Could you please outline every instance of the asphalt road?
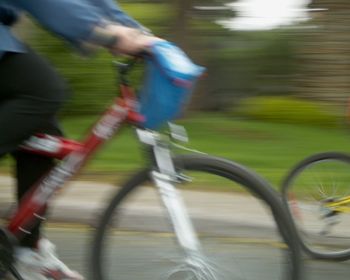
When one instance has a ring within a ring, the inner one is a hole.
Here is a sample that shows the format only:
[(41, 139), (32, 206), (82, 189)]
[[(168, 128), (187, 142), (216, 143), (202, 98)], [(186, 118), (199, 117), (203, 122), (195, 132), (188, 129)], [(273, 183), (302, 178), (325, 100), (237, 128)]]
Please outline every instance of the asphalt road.
[[(110, 279), (127, 280), (141, 279), (146, 280), (162, 279), (181, 280), (185, 279), (184, 275), (178, 274), (170, 278), (165, 277), (166, 272), (179, 266), (178, 261), (179, 252), (175, 252), (171, 235), (165, 233), (149, 232), (127, 232), (113, 235), (112, 241), (108, 244), (117, 260), (109, 270)], [(230, 271), (228, 277), (218, 278), (228, 280), (254, 280), (258, 279), (265, 280), (284, 279), (280, 277), (282, 268), (281, 259), (282, 254), (279, 244), (268, 240), (259, 240), (252, 238), (240, 239), (236, 237), (231, 238), (204, 236), (205, 250), (219, 266), (221, 271)], [(47, 227), (46, 234), (57, 246), (57, 251), (61, 258), (71, 267), (79, 271), (88, 278), (89, 259), (92, 232), (88, 227), (76, 225), (68, 225), (58, 224)], [(349, 279), (350, 273), (350, 261), (342, 262), (313, 261), (305, 257), (305, 280), (342, 280)]]
[[(274, 223), (265, 207), (250, 196), (239, 193), (218, 193), (190, 191), (184, 191), (184, 197), (196, 228), (201, 234), (201, 239), (205, 253), (209, 258), (214, 271), (224, 272), (230, 276), (224, 278), (221, 274), (215, 279), (222, 280), (280, 280), (283, 268), (283, 252), (274, 232)], [(116, 260), (108, 269), (109, 280), (194, 280), (179, 273), (169, 279), (165, 273), (180, 267), (181, 253), (175, 249), (172, 237), (164, 229), (168, 227), (168, 223), (164, 223), (163, 210), (159, 206), (159, 197), (151, 188), (142, 188), (129, 202), (123, 209), (123, 217), (117, 221), (129, 231), (113, 235), (113, 239), (108, 244)], [(90, 265), (88, 261), (91, 244), (91, 230), (87, 225), (95, 224), (105, 206), (106, 198), (110, 198), (110, 192), (115, 193), (115, 187), (96, 183), (76, 182), (73, 187), (65, 190), (59, 198), (54, 201), (49, 221), (54, 222), (46, 230), (48, 237), (57, 244), (58, 252), (64, 262), (87, 277)], [(341, 280), (350, 279), (350, 261), (341, 263), (313, 261), (305, 257), (305, 280)], [(5, 217), (13, 198), (11, 183), (8, 178), (0, 178), (1, 195), (0, 200), (0, 215)], [(56, 222), (65, 222), (70, 224), (60, 224)]]

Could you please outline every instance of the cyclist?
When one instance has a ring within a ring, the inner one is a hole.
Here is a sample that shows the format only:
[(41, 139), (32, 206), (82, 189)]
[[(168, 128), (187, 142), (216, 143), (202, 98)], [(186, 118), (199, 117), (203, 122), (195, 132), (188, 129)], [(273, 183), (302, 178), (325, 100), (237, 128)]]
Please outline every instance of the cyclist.
[[(135, 54), (144, 50), (159, 38), (144, 33), (145, 29), (137, 22), (124, 13), (113, 0), (38, 0), (34, 1), (20, 0), (0, 0), (0, 150), (0, 157), (10, 152), (16, 160), (17, 194), (19, 201), (28, 189), (45, 173), (52, 167), (53, 163), (51, 159), (17, 150), (19, 144), (34, 133), (47, 133), (61, 135), (61, 130), (55, 118), (56, 113), (65, 99), (66, 86), (63, 81), (49, 64), (33, 50), (14, 36), (10, 29), (17, 19), (20, 12), (27, 12), (43, 26), (75, 47), (83, 52), (88, 52), (98, 46), (106, 48), (113, 54)], [(20, 243), (20, 247), (16, 251), (16, 266), (22, 276), (25, 280), (56, 279), (84, 279), (80, 274), (71, 270), (58, 259), (54, 253), (54, 245), (40, 235), (40, 225), (31, 231)]]

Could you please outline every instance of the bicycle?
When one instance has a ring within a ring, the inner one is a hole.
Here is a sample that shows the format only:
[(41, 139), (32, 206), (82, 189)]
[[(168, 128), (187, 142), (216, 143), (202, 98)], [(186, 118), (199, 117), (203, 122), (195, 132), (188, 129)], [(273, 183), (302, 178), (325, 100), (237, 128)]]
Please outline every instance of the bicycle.
[[(244, 257), (250, 252), (245, 250), (245, 242), (239, 242), (234, 249), (241, 248), (239, 256), (232, 255), (227, 259), (227, 254), (231, 253), (231, 240), (234, 236), (223, 233), (206, 252), (199, 241), (211, 240), (211, 235), (202, 235), (201, 228), (191, 220), (179, 188), (174, 186), (193, 182), (192, 177), (198, 177), (196, 172), (203, 172), (205, 176), (211, 174), (228, 181), (233, 186), (240, 186), (264, 204), (269, 210), (267, 216), (272, 216), (271, 223), (277, 223), (275, 231), (266, 230), (269, 237), (266, 241), (261, 241), (264, 245), (272, 243), (271, 235), (277, 234), (277, 240), (282, 239), (283, 243), (273, 244), (281, 253), (274, 258), (282, 262), (275, 276), (265, 279), (285, 279), (296, 280), (301, 278), (302, 266), (299, 247), (295, 234), (295, 230), (276, 192), (266, 182), (253, 172), (238, 164), (228, 160), (203, 154), (195, 153), (173, 157), (171, 145), (166, 136), (144, 127), (144, 115), (140, 115), (139, 103), (128, 81), (127, 77), (136, 60), (126, 64), (118, 63), (117, 67), (120, 79), (120, 88), (121, 94), (93, 127), (86, 140), (80, 142), (48, 135), (35, 135), (21, 147), (29, 152), (44, 154), (62, 160), (33, 189), (23, 201), (14, 215), (10, 220), (7, 227), (0, 231), (0, 277), (4, 276), (8, 270), (18, 279), (22, 279), (13, 266), (13, 254), (15, 241), (29, 233), (31, 227), (42, 218), (42, 208), (61, 187), (78, 172), (97, 149), (103, 143), (119, 132), (123, 124), (130, 124), (135, 127), (140, 142), (147, 147), (147, 153), (150, 157), (150, 166), (138, 172), (126, 182), (111, 200), (97, 225), (92, 247), (91, 268), (92, 278), (97, 280), (116, 279), (165, 279), (169, 280), (182, 279), (212, 280), (217, 279), (261, 279), (261, 273), (244, 266)], [(134, 212), (124, 208), (125, 202), (147, 182), (151, 183), (155, 188), (165, 209), (159, 212), (152, 210), (152, 219), (145, 217), (135, 222), (132, 218)], [(146, 227), (152, 225), (149, 221), (156, 219), (157, 226), (161, 225), (159, 213), (165, 213), (170, 225), (170, 230), (143, 229), (139, 230), (140, 223), (146, 221)], [(145, 244), (150, 244), (151, 249), (161, 243), (163, 255), (159, 262), (151, 261), (160, 252), (145, 251)], [(186, 138), (180, 126), (172, 126), (170, 137), (180, 140)], [(137, 272), (137, 267), (150, 261), (153, 266)], [(177, 241), (177, 251), (168, 251), (173, 244), (168, 237)], [(110, 263), (105, 260), (106, 256), (124, 258)], [(257, 242), (253, 246), (259, 248), (258, 254), (262, 256), (266, 255)], [(176, 53), (177, 49), (171, 49), (177, 60), (184, 54)], [(264, 265), (265, 275), (275, 273), (273, 269), (268, 270)], [(248, 265), (257, 265), (256, 256)], [(218, 246), (222, 250), (218, 255), (214, 252)], [(266, 262), (275, 269), (276, 263)], [(137, 253), (129, 259), (127, 253)], [(125, 220), (120, 219), (121, 214), (127, 215)], [(112, 249), (112, 255), (108, 255), (107, 249)], [(263, 263), (263, 258), (258, 256), (258, 261)], [(235, 267), (238, 258), (240, 267)], [(123, 221), (127, 221), (130, 225), (124, 225)], [(225, 263), (229, 268), (222, 269)], [(154, 111), (145, 115), (150, 117)], [(163, 122), (174, 116), (166, 117)], [(154, 238), (152, 245), (149, 237)], [(227, 232), (232, 229), (224, 228)]]
[(337, 152), (324, 152), (307, 157), (293, 167), (282, 183), (282, 194), (283, 200), (289, 210), (288, 212), (296, 226), (299, 240), (304, 250), (312, 257), (318, 259), (336, 260), (341, 261), (350, 259), (350, 186), (349, 188), (350, 176), (349, 170), (350, 164), (350, 156), (346, 154)]

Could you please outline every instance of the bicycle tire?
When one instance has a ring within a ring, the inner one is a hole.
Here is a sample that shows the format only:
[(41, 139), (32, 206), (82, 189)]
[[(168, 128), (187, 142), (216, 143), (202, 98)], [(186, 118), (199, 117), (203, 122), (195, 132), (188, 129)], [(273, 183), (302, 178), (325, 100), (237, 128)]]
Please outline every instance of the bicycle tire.
[[(242, 166), (233, 162), (219, 158), (205, 155), (185, 155), (176, 158), (174, 162), (177, 168), (184, 170), (202, 171), (220, 176), (243, 185), (252, 194), (267, 205), (271, 212), (283, 239), (286, 245), (283, 250), (283, 263), (287, 265), (287, 269), (283, 274), (282, 278), (278, 275), (278, 279), (283, 279), (296, 280), (301, 278), (302, 272), (301, 252), (294, 228), (281, 202), (279, 194), (273, 189), (263, 180), (254, 173), (248, 170)], [(100, 280), (106, 280), (107, 278), (102, 266), (104, 262), (103, 257), (104, 243), (108, 230), (108, 226), (112, 219), (115, 211), (125, 199), (131, 193), (149, 179), (149, 168), (141, 171), (131, 178), (117, 193), (113, 198), (103, 214), (97, 227), (93, 242), (91, 264), (93, 279)], [(257, 277), (251, 279), (261, 279), (260, 273)], [(119, 279), (115, 275), (113, 279)], [(225, 278), (230, 280), (233, 278)]]
[[(326, 202), (336, 198), (336, 191), (342, 191), (342, 196), (350, 194), (350, 189), (348, 185), (350, 165), (350, 156), (346, 154), (337, 152), (324, 152), (307, 157), (296, 165), (285, 178), (282, 184), (282, 195), (284, 203), (287, 207), (290, 216), (297, 229), (297, 233), (299, 241), (304, 251), (313, 258), (318, 259), (341, 261), (350, 259), (350, 231), (346, 236), (346, 228), (350, 229), (350, 214), (341, 221), (334, 220), (341, 217), (340, 213), (325, 206)], [(316, 187), (314, 192), (310, 187)], [(333, 182), (336, 178), (337, 183)], [(319, 226), (315, 224), (319, 222)]]

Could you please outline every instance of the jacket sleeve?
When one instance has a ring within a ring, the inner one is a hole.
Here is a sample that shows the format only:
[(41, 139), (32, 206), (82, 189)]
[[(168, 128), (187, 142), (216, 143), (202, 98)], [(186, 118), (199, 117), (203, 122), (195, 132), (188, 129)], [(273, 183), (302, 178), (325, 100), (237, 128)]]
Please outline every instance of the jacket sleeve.
[(103, 15), (110, 20), (118, 23), (122, 25), (130, 27), (135, 28), (143, 29), (144, 27), (139, 23), (124, 12), (114, 0), (84, 0), (96, 7), (98, 7)]
[[(99, 9), (85, 1), (73, 0), (37, 0), (33, 1), (23, 0), (11, 0), (11, 4), (30, 13), (41, 25), (75, 45), (79, 45), (92, 40), (92, 38), (96, 38), (93, 33), (96, 27), (106, 25), (106, 20), (100, 12)], [(91, 42), (95, 43), (99, 44), (99, 42)]]

